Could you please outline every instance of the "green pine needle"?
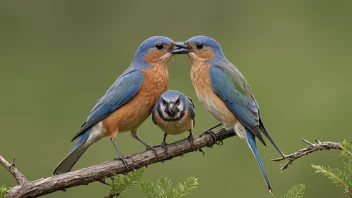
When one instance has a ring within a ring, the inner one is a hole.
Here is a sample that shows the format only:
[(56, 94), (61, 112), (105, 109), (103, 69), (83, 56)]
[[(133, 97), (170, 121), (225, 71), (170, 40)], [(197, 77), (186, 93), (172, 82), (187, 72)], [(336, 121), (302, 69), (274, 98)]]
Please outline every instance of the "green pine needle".
[(179, 183), (177, 188), (176, 188), (174, 193), (175, 193), (177, 198), (180, 198), (189, 195), (191, 190), (192, 190), (198, 187), (198, 185), (197, 178), (193, 177), (188, 177), (184, 183)]
[(143, 177), (143, 174), (145, 170), (144, 168), (141, 168), (139, 169), (129, 173), (127, 176), (122, 174), (117, 175), (113, 177), (112, 176), (112, 181), (110, 190), (110, 194), (120, 194), (133, 187), (139, 184), (141, 181)]
[(141, 189), (146, 195), (147, 193), (147, 198), (181, 198), (186, 196), (190, 194), (190, 191), (198, 187), (198, 185), (197, 178), (192, 177), (188, 177), (183, 183), (178, 183), (177, 187), (174, 187), (171, 181), (171, 180), (166, 177), (162, 177), (155, 184), (149, 181), (145, 181), (141, 182)]
[(282, 197), (285, 198), (300, 198), (304, 196), (304, 192), (305, 186), (302, 184), (298, 184), (294, 186)]
[(2, 186), (1, 188), (0, 186), (0, 198), (5, 198), (5, 194), (7, 193), (8, 189), (6, 186)]
[(331, 179), (333, 183), (334, 183), (338, 186), (343, 186), (348, 192), (349, 188), (349, 179), (346, 173), (337, 168), (326, 167), (319, 165), (313, 165), (312, 163), (312, 166), (315, 170), (316, 168), (316, 173), (321, 173)]
[(344, 140), (342, 144), (342, 151), (343, 149), (342, 155), (346, 155), (347, 156), (352, 157), (352, 144), (346, 140)]
[(348, 179), (349, 183), (348, 183), (350, 187), (352, 184), (352, 157), (344, 157), (343, 159), (344, 165), (344, 169), (346, 176)]
[(342, 186), (345, 188), (345, 192), (349, 193), (349, 194), (352, 198), (352, 187), (351, 189), (352, 183), (352, 146), (351, 142), (344, 140), (341, 146), (342, 151), (341, 156), (342, 160), (344, 164), (344, 168), (345, 169), (341, 170), (337, 168), (326, 167), (319, 165), (312, 165), (312, 166), (316, 171), (316, 173), (321, 173), (329, 178), (334, 183), (338, 186)]

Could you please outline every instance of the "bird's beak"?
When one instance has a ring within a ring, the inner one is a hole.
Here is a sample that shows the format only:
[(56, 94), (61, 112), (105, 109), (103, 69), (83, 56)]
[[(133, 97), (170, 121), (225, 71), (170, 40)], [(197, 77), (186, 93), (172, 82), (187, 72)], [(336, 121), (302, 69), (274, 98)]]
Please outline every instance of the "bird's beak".
[(174, 115), (176, 107), (174, 104), (169, 104), (167, 107), (167, 111), (171, 116)]
[(191, 51), (190, 49), (185, 42), (174, 42), (174, 45), (171, 51), (169, 51), (173, 54), (186, 54), (190, 52)]

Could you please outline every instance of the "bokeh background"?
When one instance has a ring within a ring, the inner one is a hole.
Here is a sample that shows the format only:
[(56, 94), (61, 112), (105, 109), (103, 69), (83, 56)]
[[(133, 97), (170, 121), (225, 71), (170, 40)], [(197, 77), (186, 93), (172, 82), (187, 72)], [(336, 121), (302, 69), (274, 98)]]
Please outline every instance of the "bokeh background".
[[(114, 81), (129, 65), (140, 43), (152, 35), (164, 35), (178, 41), (197, 35), (211, 36), (219, 41), (226, 55), (246, 76), (259, 103), (266, 127), (284, 152), (289, 153), (305, 147), (300, 138), (339, 141), (350, 138), (350, 112), (352, 107), (351, 78), (352, 48), (351, 1), (300, 0), (290, 1), (188, 1), (61, 1), (0, 1), (0, 88), (1, 92), (0, 107), (0, 154), (9, 160), (16, 156), (17, 166), (29, 180), (50, 176), (53, 169), (72, 147), (71, 138), (77, 131), (98, 99)], [(204, 158), (200, 153), (194, 153), (164, 163), (150, 166), (146, 172), (145, 179), (155, 181), (162, 176), (167, 176), (175, 182), (182, 181), (189, 175), (199, 178), (199, 188), (193, 191), (191, 197), (272, 197), (267, 190), (259, 169), (246, 143), (237, 138), (226, 139), (223, 146), (206, 150), (207, 154)], [(314, 173), (311, 163), (341, 167), (337, 151), (315, 153), (296, 162), (284, 172), (280, 171), (279, 163), (270, 162), (279, 155), (271, 145), (265, 147), (260, 144), (259, 149), (276, 196), (280, 197), (295, 184), (302, 183), (306, 185), (306, 197), (347, 197), (342, 188), (335, 187), (326, 177)], [(170, 74), (169, 88), (179, 90), (195, 99), (197, 114), (196, 134), (217, 123), (202, 107), (197, 99), (190, 80), (190, 62), (186, 56), (178, 56), (169, 64)], [(90, 148), (73, 169), (78, 169), (111, 160), (116, 154), (111, 142), (105, 138)], [(108, 191), (107, 187), (99, 183), (94, 183), (87, 186), (72, 188), (65, 192), (58, 192), (44, 196), (49, 198), (68, 197), (103, 197)], [(163, 134), (149, 119), (140, 128), (140, 137), (152, 144), (160, 144)], [(129, 155), (146, 149), (128, 134), (117, 136), (117, 142), (123, 154)], [(5, 169), (0, 168), (0, 185), (15, 186), (15, 181)], [(144, 196), (137, 187), (125, 193), (123, 197), (140, 197)], [(172, 141), (188, 136), (185, 134), (168, 139)]]

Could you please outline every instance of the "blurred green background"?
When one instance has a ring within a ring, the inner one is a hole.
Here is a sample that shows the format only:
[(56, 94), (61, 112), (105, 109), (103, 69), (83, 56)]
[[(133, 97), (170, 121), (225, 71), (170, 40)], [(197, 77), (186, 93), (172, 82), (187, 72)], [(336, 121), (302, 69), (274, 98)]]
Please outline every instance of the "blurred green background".
[[(9, 160), (16, 156), (17, 166), (29, 180), (50, 176), (53, 169), (74, 145), (69, 141), (77, 131), (98, 99), (124, 70), (128, 67), (140, 43), (152, 35), (165, 35), (176, 41), (185, 40), (196, 35), (208, 35), (218, 40), (225, 54), (245, 75), (260, 105), (263, 119), (268, 130), (284, 152), (289, 153), (305, 147), (300, 138), (339, 141), (350, 138), (351, 82), (352, 20), (351, 1), (300, 0), (292, 1), (237, 1), (217, 2), (208, 0), (196, 1), (61, 1), (0, 1), (0, 88), (1, 92), (0, 113), (1, 126), (0, 133), (0, 155)], [(164, 163), (152, 165), (147, 169), (145, 178), (154, 181), (161, 176), (166, 176), (177, 182), (191, 176), (199, 178), (199, 188), (193, 191), (191, 197), (271, 197), (255, 161), (245, 142), (236, 137), (226, 140), (223, 146), (212, 149), (206, 149), (207, 155), (203, 158), (200, 153), (194, 153)], [(315, 153), (296, 162), (284, 172), (280, 171), (279, 163), (270, 162), (278, 154), (271, 145), (265, 147), (260, 144), (259, 149), (276, 196), (280, 197), (295, 184), (302, 183), (306, 185), (306, 197), (347, 197), (342, 188), (335, 187), (325, 176), (315, 174), (310, 164), (318, 164), (341, 167), (337, 151)], [(169, 88), (179, 90), (194, 98), (197, 112), (196, 134), (217, 123), (202, 107), (197, 99), (190, 80), (190, 62), (186, 56), (178, 56), (169, 64), (170, 76)], [(73, 169), (78, 169), (113, 159), (116, 154), (111, 142), (105, 138), (90, 148)], [(68, 197), (103, 197), (109, 189), (98, 182), (88, 185), (69, 189), (65, 192), (58, 192), (44, 196), (49, 198)], [(160, 144), (163, 134), (149, 119), (140, 128), (140, 137), (152, 144)], [(146, 149), (128, 134), (117, 136), (117, 142), (123, 154), (129, 155)], [(0, 185), (15, 186), (15, 181), (4, 168), (0, 168)], [(139, 188), (127, 192), (124, 197), (142, 197)], [(170, 137), (169, 142), (185, 137), (185, 135)]]

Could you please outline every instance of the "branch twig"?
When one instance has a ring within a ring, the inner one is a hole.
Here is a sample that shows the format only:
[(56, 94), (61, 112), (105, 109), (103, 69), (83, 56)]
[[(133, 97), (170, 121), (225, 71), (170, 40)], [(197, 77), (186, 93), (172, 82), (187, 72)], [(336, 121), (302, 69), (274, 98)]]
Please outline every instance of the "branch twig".
[(312, 143), (302, 138), (302, 141), (307, 144), (308, 144), (308, 147), (302, 149), (294, 153), (288, 155), (284, 155), (284, 157), (277, 158), (271, 160), (276, 162), (288, 159), (288, 162), (281, 166), (281, 169), (282, 171), (286, 169), (291, 164), (296, 160), (304, 156), (316, 151), (327, 150), (334, 149), (339, 150), (343, 150), (343, 148), (341, 145), (341, 143), (335, 142), (322, 142), (316, 139), (315, 138), (315, 143)]
[(13, 176), (16, 179), (17, 185), (23, 185), (27, 183), (28, 182), (27, 180), (21, 172), (16, 168), (15, 163), (15, 159), (14, 157), (11, 165), (8, 161), (6, 161), (1, 155), (0, 158), (0, 164), (6, 168)]
[(127, 171), (121, 160), (115, 160), (107, 162), (90, 167), (62, 174), (20, 184), (8, 190), (6, 197), (9, 198), (37, 197), (57, 191), (81, 185), (87, 185), (90, 183), (97, 181), (103, 181), (105, 178), (113, 176), (117, 174), (127, 173), (144, 166), (147, 166), (154, 163), (166, 161), (178, 156), (182, 156), (187, 153), (199, 150), (204, 147), (211, 147), (215, 144), (219, 144), (223, 140), (235, 135), (234, 131), (219, 130), (221, 131), (215, 134), (208, 130), (193, 140), (193, 146), (191, 146), (188, 138), (169, 144), (167, 153), (162, 147), (156, 147), (155, 150), (157, 154), (156, 157), (153, 151), (149, 150), (126, 157), (126, 161), (129, 167)]
[(106, 195), (105, 194), (104, 198), (112, 198), (117, 197), (121, 194), (120, 193), (110, 194), (110, 193)]

